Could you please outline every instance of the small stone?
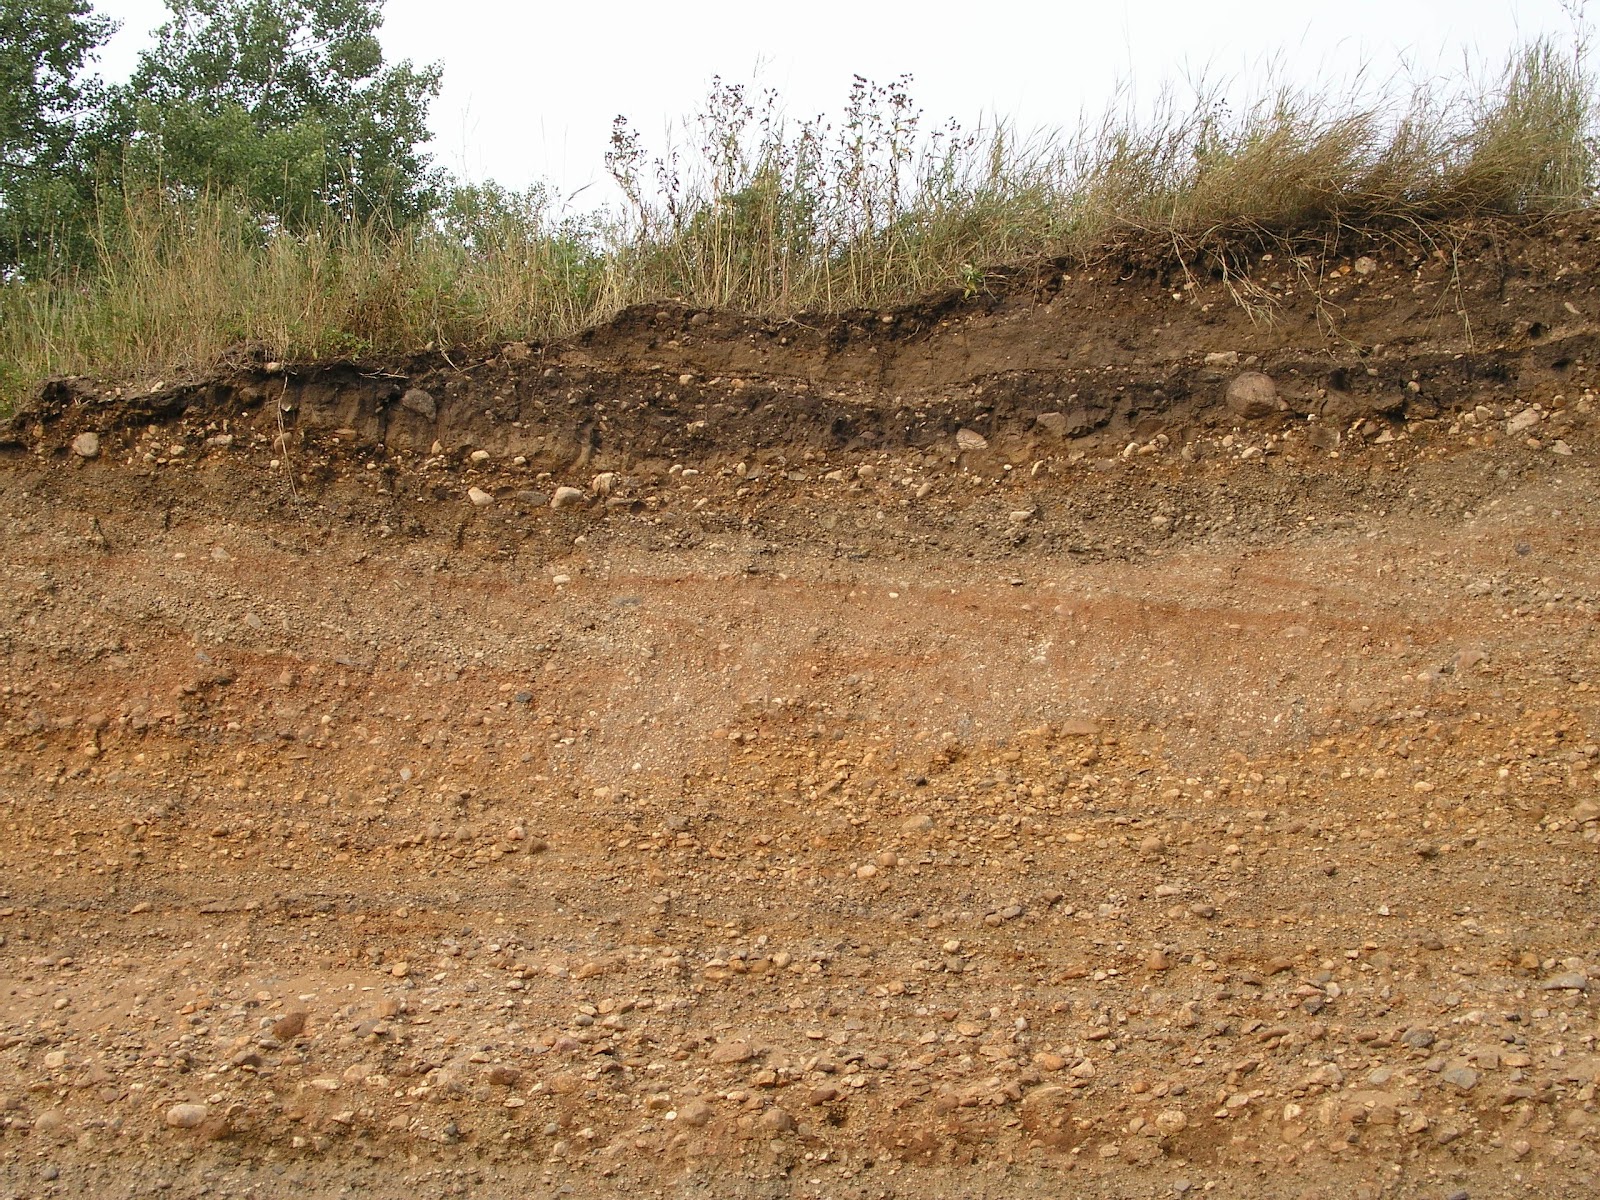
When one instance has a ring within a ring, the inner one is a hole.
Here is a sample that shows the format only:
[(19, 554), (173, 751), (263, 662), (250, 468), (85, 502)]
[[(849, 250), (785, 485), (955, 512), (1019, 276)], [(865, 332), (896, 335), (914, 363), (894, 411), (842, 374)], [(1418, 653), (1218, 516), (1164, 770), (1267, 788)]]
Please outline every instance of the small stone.
[(1563, 439), (1557, 439), (1551, 443), (1549, 448), (1552, 453), (1559, 456), (1572, 456), (1574, 453), (1573, 448)]
[(559, 510), (582, 504), (585, 494), (578, 488), (567, 486), (560, 486), (555, 489), (551, 501), (551, 508)]
[(1427, 1049), (1434, 1045), (1437, 1037), (1432, 1030), (1422, 1027), (1414, 1027), (1407, 1030), (1402, 1034), (1401, 1041), (1406, 1045), (1415, 1049)]
[(1066, 1068), (1067, 1060), (1060, 1055), (1050, 1052), (1040, 1052), (1034, 1056), (1033, 1062), (1041, 1071), (1057, 1072)]
[(100, 454), (101, 448), (100, 440), (97, 434), (93, 432), (85, 432), (76, 436), (71, 443), (72, 452), (82, 459), (94, 459)]
[(1059, 412), (1047, 412), (1038, 414), (1035, 419), (1037, 424), (1055, 436), (1060, 437), (1065, 435), (1067, 424), (1065, 415)]
[(58, 1050), (46, 1053), (43, 1058), (43, 1065), (50, 1070), (59, 1070), (65, 1065), (67, 1057), (66, 1052)]
[(1220, 351), (1205, 354), (1204, 365), (1210, 367), (1232, 367), (1238, 365), (1239, 355), (1237, 351)]
[(1278, 410), (1278, 397), (1276, 387), (1272, 379), (1262, 372), (1244, 372), (1234, 378), (1228, 386), (1225, 397), (1228, 408), (1242, 419), (1258, 419), (1272, 414)]
[(1478, 1082), (1478, 1073), (1470, 1067), (1460, 1066), (1445, 1070), (1441, 1075), (1441, 1080), (1464, 1092), (1472, 1090)]
[(1154, 1122), (1157, 1128), (1164, 1134), (1170, 1135), (1180, 1132), (1188, 1126), (1187, 1116), (1179, 1109), (1167, 1109), (1158, 1114)]
[(274, 1037), (281, 1041), (288, 1041), (301, 1035), (305, 1031), (308, 1014), (304, 1009), (297, 1009), (287, 1012), (273, 1023), (271, 1029)]
[(1541, 415), (1537, 409), (1529, 408), (1516, 414), (1507, 420), (1506, 429), (1508, 434), (1515, 434), (1523, 432), (1538, 424), (1541, 419)]
[(200, 1127), (206, 1121), (209, 1111), (207, 1105), (198, 1103), (180, 1103), (169, 1108), (164, 1119), (169, 1127), (183, 1129), (194, 1129)]
[(513, 1087), (519, 1083), (522, 1077), (522, 1073), (520, 1069), (514, 1066), (506, 1065), (495, 1065), (489, 1069), (487, 1074), (489, 1083), (496, 1086)]
[(753, 1056), (753, 1051), (747, 1043), (735, 1041), (719, 1043), (711, 1050), (710, 1058), (713, 1063), (727, 1065), (739, 1064), (749, 1061)]
[(918, 814), (906, 818), (901, 824), (902, 831), (909, 833), (925, 833), (931, 831), (934, 827), (934, 822), (931, 816), (924, 814)]
[(435, 419), (437, 415), (437, 408), (434, 398), (425, 390), (418, 388), (412, 388), (404, 393), (400, 402), (404, 408), (429, 420)]
[(794, 1133), (798, 1127), (795, 1118), (785, 1110), (781, 1108), (774, 1107), (763, 1113), (760, 1122), (763, 1128), (773, 1133)]
[(807, 1104), (813, 1107), (819, 1107), (837, 1100), (839, 1096), (839, 1089), (832, 1085), (822, 1085), (812, 1089), (807, 1096)]
[(1170, 959), (1164, 951), (1157, 949), (1147, 957), (1146, 966), (1148, 970), (1160, 972), (1170, 969)]
[(478, 464), (488, 462), (491, 456), (487, 450), (477, 449), (472, 452), (469, 457), (471, 462)]
[(1204, 919), (1210, 919), (1214, 917), (1217, 911), (1214, 905), (1204, 902), (1195, 902), (1188, 906), (1188, 912), (1192, 915)]
[(63, 1114), (58, 1109), (48, 1109), (43, 1112), (34, 1120), (32, 1128), (35, 1133), (42, 1135), (52, 1135), (58, 1133), (63, 1129), (65, 1122)]
[(988, 439), (976, 431), (962, 427), (956, 434), (956, 440), (958, 448), (963, 451), (978, 451), (988, 448)]
[(482, 508), (493, 504), (494, 498), (490, 493), (478, 487), (474, 486), (468, 489), (468, 499), (474, 507)]
[(687, 1102), (679, 1107), (677, 1111), (677, 1121), (693, 1128), (699, 1128), (708, 1124), (714, 1115), (714, 1111), (709, 1104), (702, 1100), (696, 1099)]
[(1353, 269), (1358, 276), (1369, 276), (1377, 272), (1378, 266), (1375, 260), (1367, 256), (1361, 256), (1354, 261)]
[(1589, 982), (1585, 972), (1575, 970), (1563, 973), (1553, 977), (1540, 985), (1543, 990), (1586, 990)]

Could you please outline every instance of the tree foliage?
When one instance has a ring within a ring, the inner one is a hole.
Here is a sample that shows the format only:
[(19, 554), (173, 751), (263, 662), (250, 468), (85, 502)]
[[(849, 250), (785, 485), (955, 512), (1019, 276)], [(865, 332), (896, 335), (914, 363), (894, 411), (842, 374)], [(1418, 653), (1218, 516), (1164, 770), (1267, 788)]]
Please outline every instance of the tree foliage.
[(37, 271), (79, 230), (92, 192), (81, 150), (80, 130), (100, 99), (98, 84), (84, 79), (85, 66), (113, 29), (111, 21), (94, 13), (88, 0), (0, 0), (0, 273), (26, 265)]
[(329, 209), (358, 219), (381, 213), (405, 220), (432, 205), (440, 178), (419, 146), (428, 138), (427, 110), (442, 76), (438, 65), (385, 64), (377, 33), (382, 21), (382, 0), (166, 0), (172, 16), (159, 30), (128, 85), (114, 90), (105, 140), (110, 153), (120, 153), (125, 186), (150, 184), (234, 193), (257, 211), (291, 227), (319, 220)]

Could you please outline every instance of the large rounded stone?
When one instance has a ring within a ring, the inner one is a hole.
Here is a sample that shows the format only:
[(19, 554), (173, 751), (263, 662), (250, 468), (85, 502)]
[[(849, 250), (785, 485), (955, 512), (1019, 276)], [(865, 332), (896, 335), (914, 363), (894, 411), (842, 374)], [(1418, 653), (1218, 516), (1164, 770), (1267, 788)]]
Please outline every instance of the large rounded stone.
[(1226, 403), (1233, 413), (1243, 419), (1256, 419), (1270, 415), (1278, 411), (1278, 394), (1273, 380), (1264, 373), (1251, 371), (1239, 374), (1229, 384), (1226, 394)]

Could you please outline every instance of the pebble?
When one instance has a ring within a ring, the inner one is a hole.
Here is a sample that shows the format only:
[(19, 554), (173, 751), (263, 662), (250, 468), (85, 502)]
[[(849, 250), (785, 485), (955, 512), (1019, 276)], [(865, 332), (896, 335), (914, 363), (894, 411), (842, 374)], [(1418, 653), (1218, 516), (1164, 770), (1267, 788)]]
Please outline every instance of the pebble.
[(1462, 1066), (1448, 1069), (1443, 1072), (1441, 1076), (1442, 1081), (1451, 1085), (1463, 1092), (1470, 1091), (1477, 1085), (1478, 1079), (1477, 1072), (1468, 1067)]
[(296, 1009), (288, 1012), (273, 1022), (271, 1028), (273, 1036), (281, 1041), (287, 1041), (299, 1036), (306, 1028), (308, 1013), (302, 1009)]
[(1039, 413), (1035, 418), (1037, 424), (1057, 437), (1065, 436), (1067, 428), (1067, 422), (1065, 414), (1057, 411)]
[(680, 1105), (677, 1111), (677, 1121), (692, 1128), (700, 1128), (709, 1123), (714, 1114), (714, 1110), (704, 1100), (694, 1099)]
[(488, 451), (481, 449), (477, 449), (472, 452), (469, 457), (470, 461), (476, 464), (481, 464), (487, 462), (492, 457)]
[(584, 494), (580, 489), (569, 486), (560, 486), (555, 489), (552, 495), (551, 504), (552, 509), (559, 510), (579, 505), (584, 501)]
[(750, 1060), (753, 1056), (753, 1051), (747, 1043), (735, 1041), (720, 1043), (711, 1050), (710, 1058), (713, 1063), (728, 1065), (744, 1063)]
[(51, 1135), (61, 1131), (65, 1123), (63, 1114), (58, 1109), (48, 1109), (41, 1113), (33, 1122), (33, 1132), (43, 1135)]
[(965, 451), (975, 451), (982, 450), (988, 447), (988, 439), (976, 431), (966, 428), (960, 428), (956, 435), (956, 441), (959, 449)]
[[(420, 388), (411, 388), (403, 394), (400, 402), (402, 407), (429, 420), (435, 419), (437, 415), (437, 405), (431, 394)], [(433, 453), (438, 453), (437, 448)]]
[(902, 831), (909, 833), (925, 833), (931, 831), (934, 827), (934, 822), (931, 816), (924, 814), (918, 814), (907, 817), (901, 824)]
[(94, 459), (100, 454), (101, 448), (100, 440), (97, 434), (93, 432), (85, 432), (76, 436), (71, 443), (72, 452), (82, 459)]
[(1278, 410), (1278, 395), (1275, 384), (1269, 376), (1261, 372), (1249, 371), (1238, 375), (1229, 384), (1225, 397), (1228, 408), (1237, 416), (1244, 419), (1258, 419), (1272, 414)]
[(763, 1113), (760, 1122), (763, 1128), (774, 1133), (794, 1133), (798, 1127), (795, 1118), (785, 1110), (781, 1108), (774, 1107)]
[(171, 1128), (190, 1129), (199, 1128), (205, 1121), (209, 1113), (208, 1105), (199, 1103), (180, 1103), (168, 1109), (165, 1118), (166, 1124)]
[(1542, 990), (1584, 990), (1588, 988), (1589, 981), (1585, 973), (1581, 971), (1574, 970), (1555, 976), (1541, 984)]
[(474, 507), (482, 508), (491, 505), (494, 501), (494, 497), (486, 491), (478, 487), (474, 486), (468, 489), (468, 498)]

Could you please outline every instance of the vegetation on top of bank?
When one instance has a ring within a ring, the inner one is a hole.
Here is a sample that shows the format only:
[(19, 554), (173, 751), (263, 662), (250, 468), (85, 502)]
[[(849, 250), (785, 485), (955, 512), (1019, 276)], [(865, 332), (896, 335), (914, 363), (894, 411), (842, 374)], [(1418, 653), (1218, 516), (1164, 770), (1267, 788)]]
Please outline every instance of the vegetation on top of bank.
[(1008, 127), (927, 127), (904, 79), (885, 86), (857, 79), (837, 119), (789, 120), (776, 96), (717, 81), (676, 144), (653, 150), (619, 117), (605, 159), (621, 199), (591, 212), (567, 210), (542, 186), (521, 192), (451, 181), (422, 151), (440, 68), (385, 63), (377, 38), (383, 0), (167, 0), (171, 15), (128, 84), (107, 88), (84, 73), (110, 26), (83, 0), (0, 0), (0, 401), (15, 401), (51, 373), (138, 374), (203, 369), (239, 351), (285, 360), (557, 336), (600, 322), (632, 303), (667, 301), (769, 314), (891, 306), (939, 291), (983, 292), (993, 267), (1041, 258), (1085, 262), (1132, 250), (1239, 281), (1251, 258), (1270, 248), (1327, 252), (1377, 236), (1443, 240), (1460, 225), (1490, 217), (1523, 221), (1591, 205), (1596, 185), (1595, 90), (1584, 40), (1526, 45), (1494, 77), (1434, 81), (1410, 90), (1332, 95), (1277, 86), (1235, 110), (1218, 89), (1166, 95), (1149, 111), (1121, 101), (1072, 131), (1026, 136)]

